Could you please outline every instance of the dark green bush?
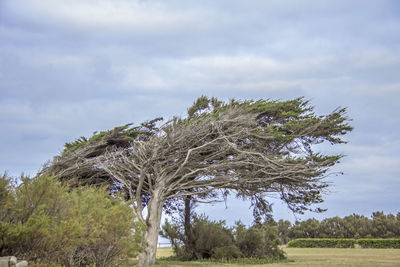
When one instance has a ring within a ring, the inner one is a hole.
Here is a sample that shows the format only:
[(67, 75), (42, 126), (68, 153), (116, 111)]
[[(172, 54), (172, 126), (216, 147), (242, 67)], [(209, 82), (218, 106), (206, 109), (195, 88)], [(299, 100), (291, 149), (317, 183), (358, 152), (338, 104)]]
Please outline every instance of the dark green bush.
[[(187, 242), (183, 247), (177, 249), (177, 256), (182, 259), (186, 260), (199, 259), (206, 259), (214, 257), (214, 254), (217, 248), (220, 248), (234, 245), (232, 232), (225, 225), (225, 221), (211, 221), (205, 216), (194, 216), (192, 226), (191, 228), (192, 240), (191, 244)], [(184, 234), (182, 238), (185, 238)]]
[(245, 257), (250, 257), (259, 258), (265, 256), (265, 255), (277, 258), (285, 258), (284, 253), (279, 247), (281, 241), (278, 232), (277, 226), (273, 226), (266, 223), (267, 224), (260, 224), (253, 226), (248, 229), (243, 228), (241, 225), (237, 225), (236, 238), (236, 243), (239, 248)]
[(225, 225), (225, 221), (211, 221), (207, 218), (209, 217), (194, 215), (190, 230), (192, 237), (189, 242), (187, 237), (184, 232), (182, 225), (178, 223), (169, 223), (166, 221), (163, 227), (162, 236), (170, 239), (178, 259), (183, 260), (207, 259), (213, 257), (216, 249), (219, 248), (234, 245), (232, 232)]
[(246, 257), (257, 257), (261, 255), (262, 255), (262, 251), (264, 238), (263, 230), (255, 228), (251, 228), (247, 230), (245, 230), (240, 234), (237, 235), (236, 242), (238, 246), (245, 256)]
[(288, 247), (309, 248), (354, 248), (356, 243), (356, 239), (337, 239), (321, 238), (323, 239), (315, 238), (308, 238), (306, 239), (299, 239), (293, 240), (288, 243)]
[(259, 258), (268, 257), (275, 260), (285, 258), (284, 252), (278, 247), (281, 243), (276, 225), (258, 224), (247, 229), (243, 224), (237, 223), (235, 227), (231, 228), (227, 228), (224, 222), (209, 221), (206, 216), (199, 216), (195, 215), (191, 224), (191, 232), (192, 238), (189, 238), (184, 231), (183, 226), (179, 222), (169, 223), (167, 220), (162, 228), (161, 235), (171, 240), (175, 252), (178, 259), (183, 260), (197, 260), (213, 258), (216, 259), (229, 260), (243, 257), (254, 258)]
[(60, 264), (66, 266), (85, 266), (89, 265), (102, 266), (118, 266), (124, 263), (130, 257), (135, 256), (140, 249), (142, 241), (142, 227), (137, 221), (130, 206), (121, 200), (110, 197), (104, 188), (82, 188), (71, 190), (62, 186), (52, 177), (41, 177), (32, 179), (22, 178), (21, 185), (14, 187), (7, 183), (5, 177), (0, 178), (0, 192), (7, 191), (7, 201), (0, 200), (2, 210), (7, 210), (7, 214), (0, 222), (0, 256), (11, 255), (44, 265)]
[(215, 258), (221, 260), (229, 260), (237, 258), (243, 257), (243, 254), (238, 247), (234, 245), (230, 245), (230, 246), (219, 247), (214, 249), (213, 254), (213, 258)]
[(194, 245), (194, 251), (197, 256), (195, 256), (199, 259), (212, 257), (215, 249), (221, 247), (233, 245), (233, 236), (231, 232), (225, 226), (225, 222), (217, 222), (209, 221), (208, 218), (200, 218), (194, 218), (193, 233), (195, 242)]
[(400, 249), (400, 239), (360, 239), (356, 242), (363, 248), (393, 248)]

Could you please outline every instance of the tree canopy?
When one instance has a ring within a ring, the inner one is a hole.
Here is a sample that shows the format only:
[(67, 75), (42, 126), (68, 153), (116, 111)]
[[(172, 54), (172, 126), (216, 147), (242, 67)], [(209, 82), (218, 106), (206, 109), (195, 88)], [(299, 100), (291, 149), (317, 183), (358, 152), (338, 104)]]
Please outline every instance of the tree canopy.
[[(62, 179), (83, 182), (90, 178), (90, 182), (99, 175), (100, 180), (112, 180), (115, 186), (123, 189), (132, 201), (140, 219), (147, 224), (146, 238), (148, 246), (139, 259), (141, 265), (153, 264), (154, 260), (162, 210), (166, 203), (188, 196), (211, 199), (233, 193), (237, 196), (253, 200), (255, 205), (264, 206), (270, 193), (277, 193), (294, 212), (302, 212), (310, 208), (310, 204), (322, 202), (322, 198), (327, 186), (325, 179), (328, 169), (340, 161), (341, 155), (325, 155), (315, 151), (315, 145), (325, 142), (333, 144), (346, 143), (341, 137), (352, 130), (345, 115), (345, 108), (340, 108), (327, 115), (317, 116), (308, 101), (302, 98), (285, 101), (254, 100), (222, 102), (215, 98), (209, 98), (202, 96), (188, 110), (188, 117), (175, 117), (162, 124), (160, 118), (138, 127), (130, 128), (126, 126), (87, 140), (82, 139), (66, 147), (62, 155), (58, 157), (47, 168)], [(86, 176), (79, 173), (83, 166), (97, 175)], [(122, 138), (123, 142), (108, 146), (114, 136)], [(143, 211), (147, 207), (146, 218)]]

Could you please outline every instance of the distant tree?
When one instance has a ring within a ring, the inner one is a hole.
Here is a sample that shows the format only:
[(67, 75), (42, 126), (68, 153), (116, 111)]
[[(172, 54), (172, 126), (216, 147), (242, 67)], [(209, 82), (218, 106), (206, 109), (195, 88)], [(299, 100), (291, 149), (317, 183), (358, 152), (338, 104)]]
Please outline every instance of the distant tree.
[(321, 231), (320, 222), (313, 218), (301, 222), (297, 221), (291, 230), (291, 237), (294, 238), (320, 238), (321, 236)]
[[(65, 178), (85, 183), (85, 176), (80, 175), (79, 165), (88, 166), (102, 174), (105, 179), (111, 178), (115, 186), (123, 189), (132, 201), (139, 217), (147, 226), (146, 236), (147, 248), (140, 256), (139, 263), (141, 266), (154, 264), (162, 210), (190, 196), (200, 199), (214, 200), (232, 193), (241, 198), (250, 199), (255, 206), (262, 210), (268, 204), (266, 195), (277, 192), (293, 211), (301, 213), (310, 209), (310, 204), (322, 202), (322, 196), (328, 186), (323, 179), (328, 175), (327, 170), (341, 160), (342, 155), (324, 155), (314, 151), (314, 145), (327, 141), (333, 144), (345, 143), (340, 137), (352, 130), (345, 115), (345, 109), (339, 109), (325, 116), (317, 116), (307, 101), (301, 98), (287, 101), (271, 101), (267, 100), (222, 102), (214, 98), (200, 97), (188, 111), (188, 116), (184, 118), (175, 118), (161, 125), (152, 124), (148, 134), (143, 139), (141, 133), (136, 133), (131, 139), (129, 145), (116, 145), (91, 156), (87, 147), (78, 148), (71, 154), (75, 163), (78, 158), (77, 168), (71, 165), (66, 169), (61, 166), (57, 174), (69, 173)], [(142, 214), (147, 207), (146, 219)], [(82, 152), (87, 156), (78, 157)]]
[(346, 229), (345, 228), (344, 222), (342, 218), (335, 216), (337, 217), (327, 218), (325, 219), (319, 223), (319, 233), (320, 231), (319, 237), (324, 238), (344, 238), (345, 236)]
[(289, 236), (290, 230), (290, 229), (292, 226), (291, 222), (286, 220), (280, 219), (277, 223), (277, 227), (279, 236), (281, 240), (282, 244), (287, 244), (290, 240)]
[(363, 215), (353, 214), (342, 218), (338, 217), (326, 218), (321, 221), (314, 219), (310, 219), (301, 222), (299, 221), (289, 229), (289, 236), (291, 239), (298, 238), (353, 238), (357, 239), (362, 238), (400, 238), (400, 213), (398, 213), (396, 217), (394, 214), (388, 214), (386, 215), (382, 212), (373, 212), (371, 219)]
[(397, 221), (395, 216), (391, 214), (386, 215), (382, 212), (376, 211), (378, 212), (373, 212), (372, 217), (372, 233), (374, 237), (383, 238), (392, 238), (396, 237), (396, 233), (399, 233), (400, 229), (399, 228), (400, 224)]
[(352, 214), (343, 218), (343, 221), (345, 232), (343, 236), (347, 238), (366, 238), (371, 237), (372, 230), (372, 224), (371, 220), (364, 216), (356, 214)]
[(400, 237), (400, 212), (398, 212), (396, 217), (395, 228), (396, 230), (395, 231), (396, 237)]

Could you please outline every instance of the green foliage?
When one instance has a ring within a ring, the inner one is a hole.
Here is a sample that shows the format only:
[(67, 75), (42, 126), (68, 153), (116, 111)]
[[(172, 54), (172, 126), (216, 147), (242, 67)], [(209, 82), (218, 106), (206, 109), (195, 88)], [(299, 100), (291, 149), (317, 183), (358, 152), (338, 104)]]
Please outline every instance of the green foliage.
[(308, 219), (308, 220), (301, 222), (296, 222), (296, 224), (292, 227), (291, 232), (290, 234), (292, 238), (317, 238), (321, 236), (319, 236), (320, 230), (320, 223), (318, 220), (314, 219)]
[(6, 173), (4, 173), (0, 178), (0, 221), (5, 219), (9, 216), (10, 208), (10, 199), (12, 196), (12, 185), (11, 187), (12, 178), (8, 177)]
[(281, 219), (277, 222), (278, 234), (281, 240), (282, 244), (286, 244), (290, 241), (289, 236), (290, 229), (292, 225), (291, 222), (286, 220)]
[[(124, 263), (130, 257), (135, 256), (142, 246), (142, 227), (137, 221), (131, 208), (123, 201), (109, 196), (104, 188), (81, 188), (70, 190), (63, 186), (52, 177), (44, 176), (31, 179), (22, 177), (22, 184), (14, 188), (8, 187), (9, 196), (5, 204), (11, 207), (8, 211), (8, 215), (6, 219), (0, 221), (0, 255), (12, 255), (45, 265), (60, 264), (66, 266), (86, 266), (92, 264), (99, 266), (116, 266)], [(0, 179), (2, 187), (4, 189), (4, 179)]]
[[(182, 260), (204, 259), (214, 257), (217, 248), (228, 247), (234, 244), (233, 239), (233, 235), (230, 229), (227, 228), (224, 221), (211, 221), (205, 216), (200, 216), (194, 215), (191, 230), (193, 236), (192, 243), (188, 244), (182, 225), (175, 223), (169, 223), (167, 220), (162, 227), (161, 235), (166, 238), (170, 239), (177, 257)], [(222, 251), (218, 252), (222, 254)]]
[(194, 250), (196, 255), (199, 259), (212, 257), (215, 251), (213, 249), (221, 247), (229, 246), (233, 244), (233, 237), (231, 231), (225, 227), (225, 222), (221, 221), (217, 222), (209, 221), (207, 217), (200, 217), (194, 219), (193, 230), (195, 242)]
[(358, 244), (363, 248), (393, 248), (400, 249), (400, 239), (361, 239), (357, 240), (357, 244)]
[(284, 253), (279, 247), (281, 241), (278, 233), (278, 229), (276, 225), (272, 225), (269, 223), (262, 224), (257, 224), (253, 226), (248, 229), (243, 228), (240, 224), (237, 224), (238, 229), (235, 237), (237, 245), (244, 255), (245, 257), (252, 258), (259, 258), (265, 256), (271, 256), (277, 258), (284, 258)]
[(330, 239), (326, 238), (322, 239), (316, 238), (308, 238), (306, 239), (299, 239), (293, 240), (288, 243), (288, 247), (309, 248), (354, 248), (355, 244), (356, 244), (356, 240), (352, 239)]
[(373, 212), (372, 217), (372, 224), (371, 226), (372, 230), (372, 234), (374, 237), (385, 238), (389, 238), (400, 237), (400, 220), (393, 215), (391, 214), (386, 215), (382, 212)]
[(243, 253), (240, 250), (236, 245), (230, 245), (228, 246), (218, 247), (214, 249), (213, 254), (213, 258), (215, 258), (221, 260), (230, 260), (243, 257)]
[(66, 143), (64, 145), (65, 149), (69, 151), (74, 151), (78, 150), (78, 149), (83, 147), (88, 141), (86, 137), (82, 136), (72, 141), (74, 142)]

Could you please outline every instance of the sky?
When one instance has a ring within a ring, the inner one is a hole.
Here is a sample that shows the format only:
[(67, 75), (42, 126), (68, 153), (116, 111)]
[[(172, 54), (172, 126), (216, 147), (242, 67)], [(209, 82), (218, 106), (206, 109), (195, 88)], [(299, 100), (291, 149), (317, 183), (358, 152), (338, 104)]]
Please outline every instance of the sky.
[[(374, 210), (395, 213), (400, 212), (400, 142), (399, 138), (400, 126), (400, 2), (396, 0), (301, 0), (222, 0), (218, 1), (168, 0), (0, 0), (0, 171), (17, 177), (22, 172), (33, 177), (43, 164), (62, 151), (63, 144), (81, 136), (91, 136), (93, 132), (129, 123), (137, 124), (159, 116), (166, 118), (185, 115), (188, 107), (201, 95), (214, 96), (224, 100), (234, 99), (261, 99), (286, 100), (303, 96), (311, 102), (318, 114), (327, 114), (339, 107), (347, 107), (354, 131), (346, 137), (348, 144), (321, 148), (327, 153), (347, 155), (332, 171), (342, 171), (345, 175), (328, 177), (333, 186), (321, 207), (329, 209), (323, 214), (308, 213), (297, 218), (278, 200), (272, 199), (275, 219), (320, 218), (349, 215), (355, 213), (370, 216)], [(252, 221), (249, 204), (230, 198), (227, 203), (210, 206), (200, 206), (197, 212), (205, 212), (212, 219), (226, 219), (231, 225), (236, 219), (248, 224)]]

